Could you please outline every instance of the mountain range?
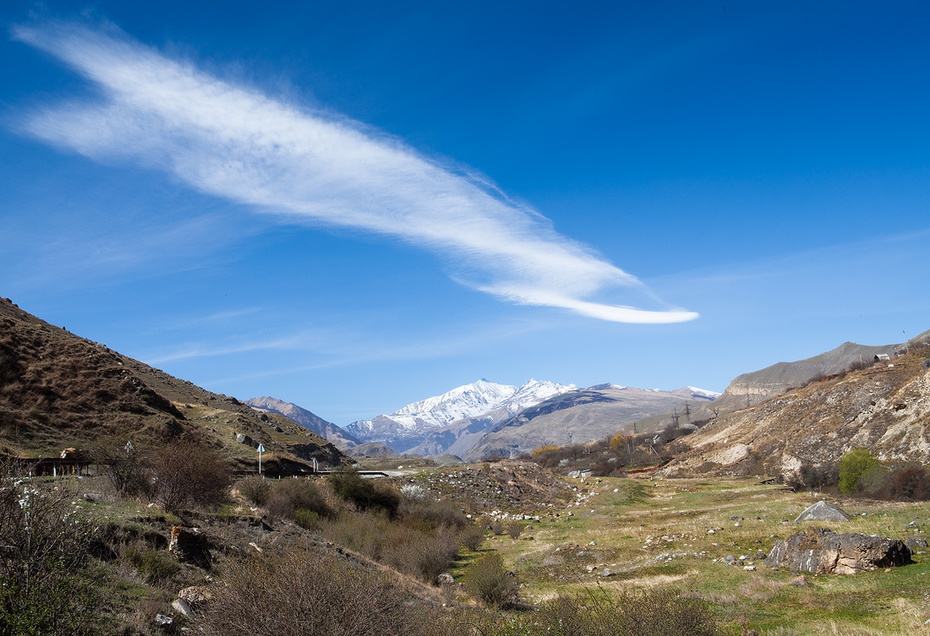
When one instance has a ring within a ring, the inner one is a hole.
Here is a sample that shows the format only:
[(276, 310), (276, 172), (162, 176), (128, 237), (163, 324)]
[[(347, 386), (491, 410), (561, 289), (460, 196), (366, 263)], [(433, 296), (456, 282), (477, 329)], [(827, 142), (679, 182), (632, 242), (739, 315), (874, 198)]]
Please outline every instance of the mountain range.
[(690, 387), (667, 392), (604, 384), (582, 389), (534, 379), (520, 388), (482, 380), (342, 429), (295, 405), (265, 396), (245, 404), (233, 397), (213, 393), (29, 315), (7, 299), (0, 299), (0, 455), (24, 457), (54, 456), (65, 447), (90, 448), (104, 440), (156, 445), (184, 436), (219, 452), (241, 470), (254, 470), (258, 444), (264, 446), (266, 465), (298, 473), (314, 459), (333, 466), (349, 461), (331, 442), (357, 452), (388, 455), (387, 441), (400, 450), (427, 455), (450, 454), (469, 460), (519, 453), (544, 445), (600, 439), (620, 430), (643, 432), (676, 424), (697, 429), (687, 439), (690, 450), (664, 470), (669, 474), (767, 474), (789, 480), (831, 464), (851, 448), (867, 447), (883, 460), (930, 462), (930, 331), (903, 344), (872, 347), (847, 342), (828, 352), (794, 362), (783, 362), (734, 378), (722, 396)]
[(718, 397), (717, 393), (692, 387), (669, 391), (636, 388), (605, 384), (584, 389), (534, 379), (519, 387), (482, 380), (455, 388), (446, 393), (407, 405), (390, 414), (351, 423), (343, 429), (295, 405), (270, 398), (256, 398), (246, 402), (255, 407), (287, 416), (321, 434), (349, 454), (388, 455), (392, 452), (426, 456), (449, 455), (470, 461), (493, 456), (510, 456), (527, 452), (541, 445), (591, 441), (625, 428), (634, 430), (636, 421), (680, 410), (684, 419), (691, 410)]

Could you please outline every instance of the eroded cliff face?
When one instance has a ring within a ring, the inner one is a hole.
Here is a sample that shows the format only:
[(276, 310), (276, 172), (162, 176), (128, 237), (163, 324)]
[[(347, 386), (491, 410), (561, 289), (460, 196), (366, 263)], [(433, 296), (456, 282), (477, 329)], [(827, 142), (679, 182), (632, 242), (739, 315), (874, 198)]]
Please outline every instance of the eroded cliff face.
[(868, 448), (880, 460), (930, 462), (930, 373), (922, 364), (930, 352), (925, 346), (885, 363), (825, 379), (746, 408), (721, 415), (713, 422), (687, 439), (690, 451), (663, 470), (667, 476), (702, 474), (766, 475), (795, 481), (802, 472), (834, 463), (846, 452), (855, 448)]

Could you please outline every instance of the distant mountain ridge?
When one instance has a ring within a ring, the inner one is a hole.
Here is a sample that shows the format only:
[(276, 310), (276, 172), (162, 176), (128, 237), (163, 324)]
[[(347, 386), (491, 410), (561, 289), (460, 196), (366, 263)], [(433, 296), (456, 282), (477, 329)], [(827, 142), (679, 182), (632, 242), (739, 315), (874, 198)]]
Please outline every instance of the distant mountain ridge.
[(511, 416), (532, 405), (558, 394), (576, 389), (572, 384), (568, 386), (546, 381), (531, 380), (520, 387), (495, 383), (482, 379), (470, 384), (457, 387), (441, 395), (429, 398), (407, 405), (388, 415), (380, 415), (372, 419), (353, 422), (345, 427), (349, 434), (364, 442), (380, 442), (399, 452), (407, 451), (419, 446), (430, 433), (456, 422), (478, 417), (487, 418), (493, 423)]
[(556, 396), (531, 407), (493, 427), (462, 455), (463, 459), (472, 461), (494, 456), (515, 456), (547, 444), (561, 445), (586, 442), (607, 437), (623, 429), (632, 431), (636, 422), (650, 417), (680, 411), (681, 424), (685, 424), (688, 410), (710, 402), (720, 394), (714, 392), (690, 387), (669, 391), (618, 386), (610, 384), (602, 384), (585, 389), (580, 389)]
[(754, 372), (742, 374), (733, 379), (715, 405), (719, 412), (727, 412), (749, 406), (784, 393), (790, 389), (803, 386), (818, 377), (822, 377), (844, 372), (855, 366), (869, 366), (877, 355), (886, 355), (893, 356), (904, 348), (905, 344), (896, 344), (872, 346), (846, 342), (831, 350), (806, 359), (790, 362), (780, 362)]
[(333, 423), (326, 421), (313, 413), (293, 403), (270, 397), (260, 397), (246, 400), (245, 403), (253, 408), (263, 412), (278, 414), (288, 418), (302, 426), (325, 438), (340, 450), (344, 452), (362, 443), (344, 429)]

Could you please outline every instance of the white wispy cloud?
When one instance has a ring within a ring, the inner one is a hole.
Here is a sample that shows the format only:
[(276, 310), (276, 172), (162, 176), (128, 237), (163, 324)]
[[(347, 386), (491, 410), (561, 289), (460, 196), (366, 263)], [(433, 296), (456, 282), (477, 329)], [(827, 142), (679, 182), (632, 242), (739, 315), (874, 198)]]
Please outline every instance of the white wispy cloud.
[(111, 25), (92, 30), (79, 24), (55, 22), (13, 28), (14, 37), (54, 55), (97, 85), (100, 99), (56, 105), (31, 114), (23, 123), (24, 130), (40, 139), (102, 161), (127, 160), (166, 171), (200, 191), (307, 222), (355, 229), (391, 236), (437, 253), (451, 265), (456, 281), (514, 303), (556, 307), (601, 320), (640, 323), (670, 323), (695, 319), (698, 314), (678, 309), (651, 310), (591, 300), (608, 294), (621, 299), (649, 292), (638, 279), (605, 260), (591, 249), (554, 231), (546, 219), (530, 208), (512, 201), (485, 181), (429, 159), (395, 139), (372, 132), (355, 123), (277, 101), (257, 91), (217, 79), (187, 63), (172, 60), (136, 42)]

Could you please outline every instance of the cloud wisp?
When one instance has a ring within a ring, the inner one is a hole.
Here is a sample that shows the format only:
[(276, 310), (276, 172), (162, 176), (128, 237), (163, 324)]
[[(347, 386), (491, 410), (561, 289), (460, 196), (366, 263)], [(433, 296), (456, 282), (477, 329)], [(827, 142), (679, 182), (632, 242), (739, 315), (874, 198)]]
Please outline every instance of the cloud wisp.
[(39, 26), (16, 26), (13, 37), (54, 55), (96, 85), (101, 98), (61, 104), (36, 111), (22, 122), (26, 133), (99, 161), (128, 161), (169, 172), (197, 190), (269, 212), (320, 225), (355, 229), (394, 237), (442, 256), (452, 266), (454, 279), (468, 286), (518, 304), (556, 307), (597, 319), (633, 323), (672, 323), (696, 319), (696, 313), (676, 309), (653, 310), (593, 301), (593, 297), (626, 297), (650, 292), (639, 280), (603, 259), (589, 248), (555, 232), (546, 219), (527, 206), (517, 204), (486, 182), (431, 160), (393, 138), (376, 134), (355, 123), (279, 102), (255, 90), (223, 81), (183, 62), (172, 60), (132, 40), (113, 26), (94, 30), (78, 24), (54, 22)]

